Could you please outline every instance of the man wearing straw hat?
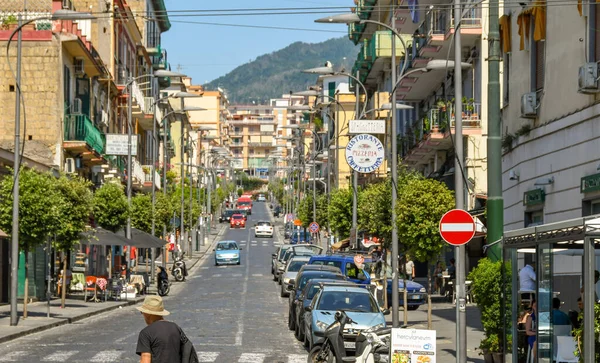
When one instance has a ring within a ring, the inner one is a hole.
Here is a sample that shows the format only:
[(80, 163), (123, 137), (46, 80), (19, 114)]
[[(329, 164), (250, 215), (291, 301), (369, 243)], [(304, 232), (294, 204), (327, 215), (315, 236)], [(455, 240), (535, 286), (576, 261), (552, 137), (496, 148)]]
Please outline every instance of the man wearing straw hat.
[(136, 353), (141, 356), (140, 363), (179, 363), (182, 361), (181, 342), (182, 338), (180, 329), (175, 323), (164, 320), (164, 316), (170, 315), (169, 311), (165, 310), (161, 296), (147, 295), (141, 307), (136, 307), (142, 314), (147, 325), (139, 334)]

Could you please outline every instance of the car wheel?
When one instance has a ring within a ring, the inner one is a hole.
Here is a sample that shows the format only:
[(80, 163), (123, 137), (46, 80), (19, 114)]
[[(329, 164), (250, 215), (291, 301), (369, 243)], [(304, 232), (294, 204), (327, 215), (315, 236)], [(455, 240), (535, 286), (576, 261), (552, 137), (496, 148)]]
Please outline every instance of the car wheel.
[(288, 313), (288, 329), (291, 330), (295, 330), (295, 322), (291, 314), (292, 313)]
[(278, 281), (278, 277), (276, 273), (274, 271), (273, 281)]
[(300, 321), (297, 325), (297, 329), (298, 333), (297, 338), (299, 341), (304, 342), (305, 338), (305, 336), (303, 328), (304, 325), (302, 321)]
[(419, 307), (420, 306), (416, 305), (414, 306), (408, 306), (408, 310), (411, 311), (417, 310)]
[(240, 265), (241, 262), (239, 261), (238, 260), (237, 265)]
[(285, 297), (284, 287), (283, 284), (279, 283), (281, 284), (280, 295), (280, 297)]
[(309, 336), (310, 332), (306, 331), (306, 328), (304, 332), (304, 337), (303, 344), (306, 349), (310, 349), (311, 348), (311, 344), (309, 340)]

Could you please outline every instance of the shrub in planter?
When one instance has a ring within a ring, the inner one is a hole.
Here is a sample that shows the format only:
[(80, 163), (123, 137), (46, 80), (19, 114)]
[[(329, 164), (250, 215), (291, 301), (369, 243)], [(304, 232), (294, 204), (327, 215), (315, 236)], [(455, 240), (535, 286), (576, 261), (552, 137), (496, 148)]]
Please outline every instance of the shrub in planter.
[(501, 352), (504, 345), (504, 341), (503, 336), (504, 326), (502, 318), (503, 311), (510, 311), (510, 290), (504, 291), (504, 286), (511, 286), (503, 283), (503, 278), (510, 282), (511, 276), (511, 268), (503, 268), (503, 261), (493, 262), (486, 258), (480, 260), (478, 266), (469, 274), (468, 278), (472, 281), (471, 290), (481, 314), (481, 319), (485, 336), (480, 345), (480, 349), (484, 352), (496, 353)]

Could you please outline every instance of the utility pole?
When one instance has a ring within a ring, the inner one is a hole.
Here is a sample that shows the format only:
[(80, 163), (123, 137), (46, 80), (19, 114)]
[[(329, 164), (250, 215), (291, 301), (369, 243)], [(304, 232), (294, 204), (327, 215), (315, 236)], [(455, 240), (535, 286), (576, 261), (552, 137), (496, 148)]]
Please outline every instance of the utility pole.
[[(500, 101), (500, 83), (499, 74), (501, 57), (500, 52), (499, 13), (499, 0), (489, 0), (489, 23), (488, 39), (489, 47), (488, 64), (489, 68), (488, 79), (488, 136), (487, 140), (488, 156), (488, 169), (487, 173), (488, 183), (487, 216), (487, 243), (493, 243), (500, 240), (503, 235), (503, 215), (502, 174), (501, 154), (502, 156), (501, 139)], [(497, 243), (489, 248), (488, 257), (493, 261), (498, 261), (502, 259), (501, 244)]]
[(18, 323), (17, 301), (18, 289), (18, 272), (19, 250), (19, 196), (20, 190), (19, 186), (20, 166), (20, 129), (21, 75), (22, 39), (22, 13), (18, 13), (18, 19), (17, 52), (16, 81), (15, 104), (15, 130), (14, 153), (14, 175), (13, 198), (12, 226), (11, 239), (11, 257), (10, 261), (11, 267), (11, 298), (10, 296), (11, 312), (10, 325), (15, 327)]
[[(167, 136), (168, 124), (168, 118), (164, 116), (163, 123), (163, 163), (162, 174), (163, 184), (162, 186), (165, 199), (167, 195), (167, 178), (166, 178), (168, 162), (167, 152), (168, 152), (167, 144), (168, 140)], [(167, 258), (167, 251), (164, 246), (161, 251), (161, 264), (166, 270)], [(163, 238), (168, 240), (167, 233), (167, 227), (165, 224), (163, 227)]]
[[(398, 235), (396, 219), (397, 181), (397, 134), (396, 89), (393, 88), (391, 96), (391, 172), (392, 185), (391, 216), (392, 231), (391, 234), (392, 260), (392, 328), (400, 328), (399, 319), (399, 279), (398, 258), (399, 254)], [(391, 31), (392, 42), (391, 61), (391, 80), (392, 88), (396, 84), (397, 80), (396, 57), (396, 44), (397, 36)], [(404, 294), (404, 303), (407, 303), (406, 285), (403, 286)], [(403, 313), (405, 321), (408, 318), (406, 309)], [(394, 26), (395, 19), (391, 26)], [(405, 47), (404, 52), (408, 51)]]
[[(350, 246), (357, 249), (357, 211), (358, 195), (357, 197), (358, 189), (358, 171), (351, 169), (352, 177), (352, 193), (353, 197), (352, 210), (352, 224), (350, 234)], [(360, 119), (362, 115), (360, 115), (360, 90), (359, 85), (360, 75), (360, 71), (356, 71), (356, 76), (357, 82), (355, 88), (355, 118)]]
[[(180, 245), (183, 246), (185, 242), (185, 221), (184, 214), (185, 210), (184, 185), (184, 177), (185, 179), (184, 171), (185, 173), (184, 164), (185, 143), (184, 140), (185, 133), (184, 118), (186, 116), (182, 116), (180, 120), (181, 124), (180, 130), (181, 134), (180, 157), (180, 163), (181, 161), (180, 170), (180, 181), (181, 195), (180, 202), (181, 206), (180, 233)], [(181, 103), (181, 109), (183, 110), (184, 107), (182, 98)]]
[[(455, 152), (455, 199), (456, 209), (464, 209), (464, 202), (465, 198), (463, 172), (464, 159), (463, 150), (462, 119), (462, 69), (461, 64), (462, 58), (461, 35), (460, 25), (462, 17), (461, 0), (455, 0), (454, 14), (455, 34), (454, 40), (455, 58), (454, 80), (455, 92), (455, 108), (454, 112), (455, 118), (455, 136), (454, 140)], [(455, 247), (456, 273), (456, 351), (457, 363), (466, 363), (467, 341), (466, 329), (465, 282), (465, 276), (466, 272), (465, 267), (465, 245)]]
[[(156, 100), (153, 107), (153, 121), (152, 144), (152, 164), (151, 168), (152, 194), (152, 219), (151, 230), (152, 236), (155, 236), (155, 231), (156, 189), (156, 169), (157, 147), (157, 138), (156, 131), (157, 115), (156, 110), (158, 106), (158, 101)], [(156, 248), (151, 248), (151, 267), (150, 282), (154, 284), (155, 274), (155, 261), (156, 257), (155, 254)], [(152, 79), (151, 82), (155, 82)]]
[[(127, 103), (128, 111), (127, 109), (128, 141), (127, 166), (127, 195), (128, 205), (131, 209), (132, 189), (132, 120), (132, 88), (134, 80), (129, 72), (129, 76), (127, 92), (128, 92)], [(126, 229), (126, 238), (131, 241), (131, 215), (129, 212), (128, 215)], [(127, 269), (129, 269), (131, 247), (129, 247), (126, 252), (126, 257)]]

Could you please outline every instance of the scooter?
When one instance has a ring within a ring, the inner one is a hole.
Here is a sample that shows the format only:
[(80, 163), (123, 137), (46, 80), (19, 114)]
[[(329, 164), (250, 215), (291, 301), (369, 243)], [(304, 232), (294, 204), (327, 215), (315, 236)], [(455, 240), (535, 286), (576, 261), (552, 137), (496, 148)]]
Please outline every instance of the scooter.
[(181, 252), (177, 257), (175, 257), (171, 272), (175, 279), (175, 280), (179, 282), (184, 281), (186, 276), (188, 275), (186, 265), (183, 259), (185, 254), (185, 252)]
[(335, 313), (335, 321), (323, 332), (315, 332), (315, 335), (325, 337), (325, 341), (320, 345), (313, 348), (309, 354), (307, 362), (312, 363), (387, 363), (389, 360), (389, 351), (391, 328), (382, 328), (374, 331), (370, 330), (364, 331), (359, 334), (356, 339), (356, 355), (352, 357), (347, 356), (344, 341), (343, 333), (345, 325), (354, 323), (343, 310)]
[(160, 271), (157, 274), (157, 279), (158, 295), (161, 296), (167, 296), (170, 290), (170, 284), (168, 280), (168, 274), (165, 268), (161, 266), (159, 266)]

